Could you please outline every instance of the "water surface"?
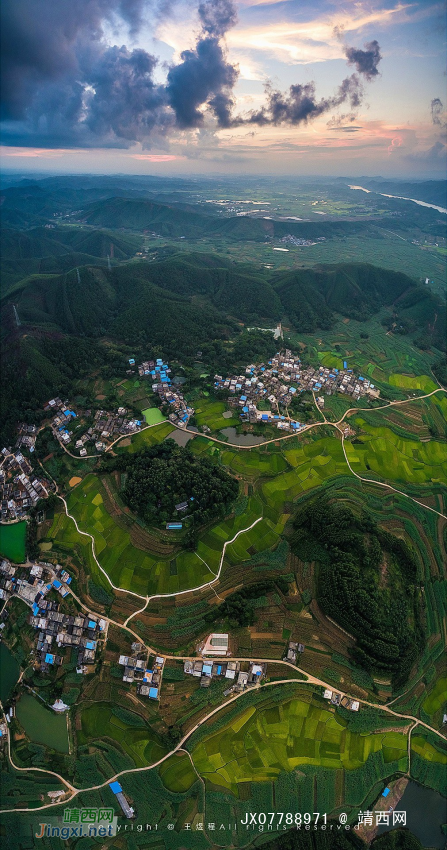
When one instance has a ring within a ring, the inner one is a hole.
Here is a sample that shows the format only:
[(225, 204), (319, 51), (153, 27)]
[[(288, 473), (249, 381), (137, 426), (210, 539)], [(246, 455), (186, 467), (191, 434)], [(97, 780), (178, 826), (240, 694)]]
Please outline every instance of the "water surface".
[(40, 700), (28, 693), (23, 693), (16, 706), (16, 716), (31, 741), (43, 744), (61, 753), (69, 753), (69, 743), (67, 725), (67, 719), (65, 714), (58, 714), (51, 709), (46, 707)]
[(0, 524), (0, 556), (7, 558), (16, 563), (23, 563), (25, 559), (26, 521), (22, 521), (17, 523), (7, 524)]

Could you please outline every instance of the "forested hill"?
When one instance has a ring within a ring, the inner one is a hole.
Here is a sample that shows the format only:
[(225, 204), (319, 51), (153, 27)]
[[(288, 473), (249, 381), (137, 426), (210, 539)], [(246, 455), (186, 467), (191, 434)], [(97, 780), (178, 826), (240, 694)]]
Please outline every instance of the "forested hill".
[(77, 266), (96, 264), (99, 260), (103, 260), (103, 265), (107, 265), (107, 257), (110, 256), (116, 261), (128, 259), (140, 248), (141, 239), (130, 234), (112, 233), (106, 230), (92, 229), (88, 230), (66, 226), (37, 227), (24, 231), (3, 227), (0, 237), (1, 273), (1, 291), (4, 295), (18, 282), (33, 274), (53, 274), (64, 273)]
[(137, 340), (162, 346), (167, 357), (176, 351), (185, 357), (211, 339), (221, 338), (226, 335), (229, 323), (271, 324), (281, 319), (288, 321), (298, 331), (309, 332), (330, 327), (337, 313), (361, 321), (369, 318), (382, 308), (388, 308), (384, 321), (399, 333), (412, 333), (426, 344), (445, 350), (446, 340), (445, 310), (442, 301), (429, 290), (406, 275), (364, 264), (342, 264), (269, 275), (244, 264), (236, 264), (215, 255), (181, 253), (150, 264), (144, 261), (109, 269), (91, 265), (57, 275), (36, 275), (18, 284), (4, 300), (4, 313), (8, 315), (8, 305), (13, 301), (23, 324), (90, 336), (109, 334), (132, 344)]

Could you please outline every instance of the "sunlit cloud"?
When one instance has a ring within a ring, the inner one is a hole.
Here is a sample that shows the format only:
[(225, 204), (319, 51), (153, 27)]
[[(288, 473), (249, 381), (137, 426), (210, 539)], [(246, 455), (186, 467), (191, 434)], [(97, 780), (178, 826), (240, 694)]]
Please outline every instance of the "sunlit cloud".
[(68, 153), (81, 153), (84, 151), (72, 149), (51, 149), (29, 148), (14, 147), (0, 146), (0, 156), (5, 157), (43, 158), (47, 159), (57, 157), (61, 157)]
[(176, 155), (160, 154), (132, 154), (129, 156), (133, 159), (154, 162), (167, 162), (177, 160), (182, 158)]
[(341, 37), (351, 33), (358, 33), (372, 25), (381, 26), (396, 22), (398, 17), (411, 8), (413, 4), (398, 3), (394, 8), (364, 10), (361, 4), (356, 4), (351, 12), (345, 10), (331, 15), (324, 15), (304, 22), (293, 22), (285, 20), (276, 23), (270, 22), (262, 25), (246, 26), (239, 26), (229, 33), (227, 38), (230, 49), (248, 49), (270, 53), (284, 62), (304, 64), (344, 58), (343, 42)]

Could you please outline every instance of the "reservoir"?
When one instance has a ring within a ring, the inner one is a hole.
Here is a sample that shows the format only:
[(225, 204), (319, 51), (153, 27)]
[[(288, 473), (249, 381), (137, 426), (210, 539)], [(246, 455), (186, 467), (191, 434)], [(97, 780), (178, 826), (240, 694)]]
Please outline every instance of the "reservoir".
[(220, 433), (225, 437), (227, 437), (229, 443), (242, 446), (257, 446), (265, 442), (265, 438), (251, 434), (247, 434), (245, 435), (237, 433), (235, 427), (228, 427), (221, 430)]
[(3, 641), (0, 645), (0, 699), (2, 703), (6, 703), (19, 677), (20, 671), (19, 665), (15, 657)]
[(43, 744), (61, 753), (69, 753), (69, 748), (67, 721), (65, 714), (58, 714), (48, 708), (38, 699), (28, 693), (24, 693), (16, 705), (16, 716), (28, 736), (32, 742)]
[[(406, 811), (406, 826), (421, 842), (424, 847), (435, 848), (439, 850), (445, 850), (445, 836), (442, 832), (441, 827), (447, 820), (447, 800), (442, 795), (435, 791), (420, 785), (415, 782), (410, 782), (407, 786), (403, 795), (396, 807), (396, 811)], [(378, 835), (393, 828), (391, 816), (389, 826), (379, 826)]]
[(26, 521), (9, 524), (0, 524), (0, 556), (1, 556), (17, 563), (23, 563), (25, 559)]

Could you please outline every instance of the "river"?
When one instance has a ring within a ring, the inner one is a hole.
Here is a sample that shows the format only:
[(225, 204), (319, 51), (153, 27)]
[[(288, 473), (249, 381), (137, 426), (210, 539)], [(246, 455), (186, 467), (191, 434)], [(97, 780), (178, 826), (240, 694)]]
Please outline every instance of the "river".
[[(447, 799), (435, 791), (420, 785), (413, 781), (408, 784), (402, 797), (396, 808), (396, 812), (406, 811), (406, 826), (421, 842), (424, 847), (435, 848), (439, 850), (444, 850), (446, 843), (446, 839), (442, 832), (441, 827), (447, 820)], [(379, 826), (378, 835), (393, 828), (391, 816), (390, 826)]]
[(361, 186), (353, 185), (349, 185), (350, 189), (363, 191), (367, 193), (379, 194), (381, 196), (388, 198), (395, 199), (399, 199), (408, 201), (413, 202), (418, 205), (428, 208), (434, 209), (444, 214), (447, 214), (447, 209), (443, 208), (443, 207), (431, 204), (418, 200), (401, 196), (397, 196), (378, 192), (374, 190), (370, 190), (365, 188)]
[(6, 703), (14, 687), (18, 680), (20, 672), (20, 667), (15, 657), (3, 641), (0, 645), (0, 699), (2, 703)]

